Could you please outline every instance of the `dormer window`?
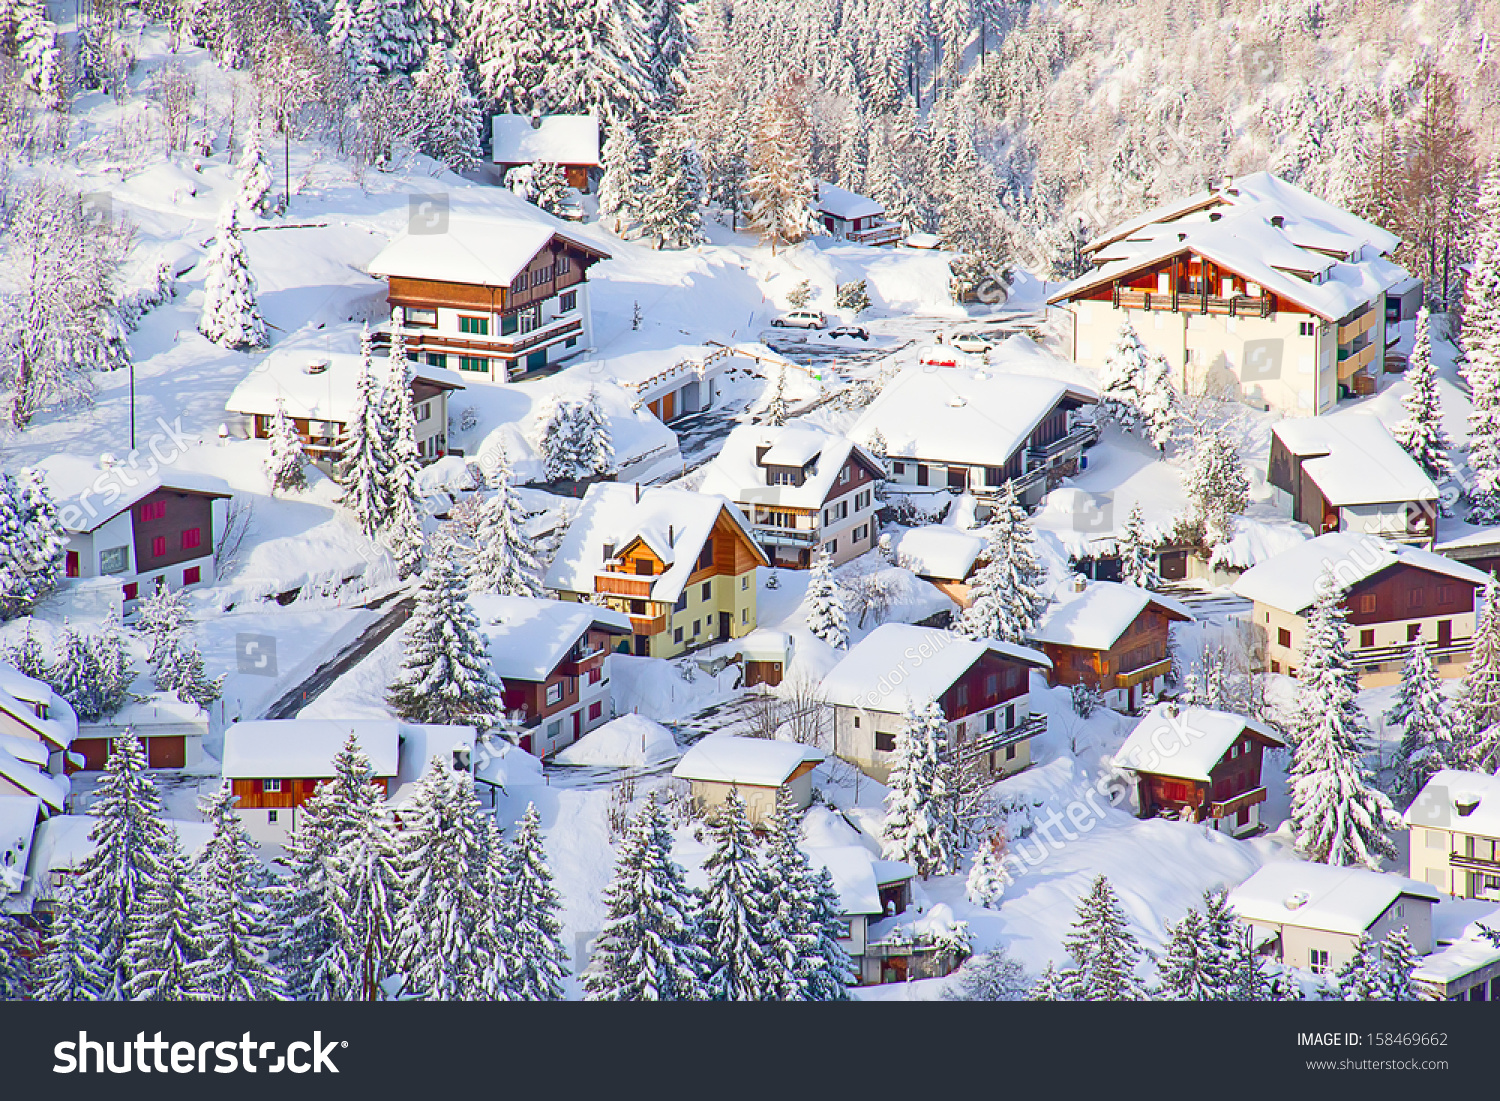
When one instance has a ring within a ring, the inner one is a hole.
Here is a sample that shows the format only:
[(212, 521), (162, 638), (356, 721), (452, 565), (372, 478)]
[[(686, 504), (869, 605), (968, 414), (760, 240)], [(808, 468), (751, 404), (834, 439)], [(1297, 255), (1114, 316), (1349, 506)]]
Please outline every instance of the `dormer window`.
[(615, 554), (615, 544), (611, 543), (603, 543), (603, 558), (607, 561), (614, 558)]

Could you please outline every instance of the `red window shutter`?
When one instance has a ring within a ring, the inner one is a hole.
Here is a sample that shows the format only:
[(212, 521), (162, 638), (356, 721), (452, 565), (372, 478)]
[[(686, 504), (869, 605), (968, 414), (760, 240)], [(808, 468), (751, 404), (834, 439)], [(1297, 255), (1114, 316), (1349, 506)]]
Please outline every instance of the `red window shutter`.
[(153, 557), (163, 557), (167, 553), (166, 540), (165, 536), (157, 536), (152, 538), (151, 551)]
[(181, 534), (181, 545), (182, 549), (193, 549), (199, 547), (201, 543), (201, 528), (193, 527), (195, 528), (185, 529)]
[(183, 584), (187, 585), (199, 583), (201, 579), (201, 572), (200, 567), (195, 566), (185, 569), (183, 577)]
[(138, 599), (138, 583), (132, 582), (124, 585), (122, 589), (124, 599), (128, 601)]
[(76, 578), (80, 576), (80, 563), (78, 551), (67, 551), (65, 562), (65, 576), (69, 578)]

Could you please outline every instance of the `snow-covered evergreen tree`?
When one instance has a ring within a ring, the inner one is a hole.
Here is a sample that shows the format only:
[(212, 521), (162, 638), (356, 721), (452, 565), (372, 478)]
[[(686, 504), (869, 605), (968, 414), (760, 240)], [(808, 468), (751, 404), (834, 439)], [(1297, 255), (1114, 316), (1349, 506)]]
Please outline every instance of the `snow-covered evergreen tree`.
[(398, 715), (412, 722), (467, 724), (486, 730), (502, 716), (502, 685), (493, 670), (485, 637), (465, 595), (463, 578), (451, 544), (444, 540), (437, 541), (422, 573), (413, 613), (406, 627), (402, 664), (386, 698)]
[(154, 679), (157, 690), (173, 693), (180, 701), (193, 704), (205, 712), (222, 697), (222, 686), (227, 674), (222, 674), (216, 679), (207, 676), (202, 655), (196, 643), (175, 639), (161, 654), (154, 667)]
[(953, 629), (964, 637), (1022, 643), (1034, 630), (1049, 602), (1040, 589), (1047, 575), (1035, 556), (1033, 533), (1011, 483), (1007, 483), (995, 505), (986, 530), (986, 564), (976, 571), (970, 582), (970, 605), (960, 613)]
[(266, 960), (278, 932), (270, 921), (267, 874), (256, 856), (256, 846), (235, 809), (237, 798), (227, 782), (217, 791), (200, 798), (200, 810), (214, 830), (194, 869), (194, 892), (199, 900), (200, 920), (194, 932), (203, 955), (187, 964), (190, 983), (202, 998), (221, 1001), (262, 1001), (286, 998), (280, 976)]
[(235, 205), (240, 215), (250, 220), (270, 212), (272, 184), (269, 166), (260, 139), (258, 126), (252, 125), (248, 139), (242, 151), (239, 167), (240, 186)]
[(701, 215), (698, 192), (689, 148), (683, 144), (665, 141), (659, 143), (652, 158), (649, 179), (640, 216), (642, 235), (652, 241), (657, 249), (690, 247), (701, 239)]
[(819, 935), (817, 953), (821, 962), (812, 979), (809, 992), (810, 1000), (849, 1000), (848, 987), (858, 979), (857, 971), (842, 942), (845, 930), (843, 905), (830, 871), (826, 867), (819, 870), (814, 877), (815, 894), (812, 926)]
[(1190, 502), (1192, 522), (1201, 526), (1204, 545), (1213, 548), (1228, 542), (1233, 536), (1234, 519), (1248, 508), (1249, 483), (1236, 447), (1222, 428), (1209, 426), (1199, 430), (1182, 484)]
[(414, 116), (413, 140), (417, 149), (455, 171), (462, 171), (476, 167), (481, 159), (480, 137), (483, 118), (478, 100), (470, 88), (462, 66), (444, 45), (434, 42), (428, 46), (424, 64), (413, 79), (411, 106)]
[(1472, 650), (1454, 701), (1456, 756), (1462, 758), (1454, 763), (1490, 774), (1500, 768), (1500, 587), (1493, 572), (1486, 583), (1474, 633)]
[(131, 974), (127, 992), (132, 1001), (179, 1001), (205, 996), (206, 992), (196, 990), (190, 970), (194, 962), (202, 957), (205, 946), (199, 935), (200, 909), (190, 882), (188, 863), (175, 832), (168, 831), (161, 875), (148, 889), (140, 912), (127, 932), (125, 949)]
[(703, 942), (712, 963), (707, 982), (712, 999), (731, 1001), (774, 1000), (790, 983), (775, 950), (780, 936), (775, 913), (769, 908), (770, 884), (759, 856), (745, 806), (736, 789), (732, 788), (715, 820), (708, 823), (713, 847), (703, 866), (707, 881), (702, 903)]
[(474, 539), (475, 548), (469, 564), (468, 586), (471, 593), (495, 593), (500, 595), (542, 597), (544, 592), (541, 582), (542, 568), (531, 539), (524, 529), (525, 514), (519, 495), (512, 484), (508, 459), (502, 450), (494, 471), (488, 476), (492, 491), (481, 506)]
[(563, 202), (567, 195), (568, 187), (566, 175), (561, 165), (551, 162), (538, 162), (531, 167), (529, 200), (541, 209), (555, 216), (561, 216), (563, 209)]
[(361, 27), (364, 47), (362, 60), (366, 77), (382, 77), (409, 73), (416, 63), (420, 47), (414, 7), (409, 0), (361, 0), (357, 7), (356, 18)]
[(849, 627), (842, 594), (834, 577), (831, 557), (820, 547), (815, 554), (810, 572), (806, 596), (808, 630), (814, 635), (838, 650), (847, 650), (849, 641)]
[(1123, 908), (1107, 877), (1101, 874), (1094, 881), (1089, 895), (1080, 900), (1072, 934), (1064, 943), (1074, 964), (1062, 977), (1062, 982), (1072, 999), (1090, 1001), (1131, 1001), (1145, 999), (1144, 986), (1134, 972), (1143, 952), (1130, 927)]
[(382, 479), (385, 492), (385, 515), (380, 538), (391, 552), (401, 577), (411, 576), (421, 562), (425, 510), (418, 482), (422, 456), (416, 441), (416, 421), (411, 395), (411, 375), (399, 313), (393, 322), (387, 381), (382, 395), (380, 421), (388, 437), (387, 447), (388, 463)]
[(329, 907), (335, 939), (327, 958), (326, 983), (332, 1000), (373, 1001), (381, 998), (381, 984), (398, 971), (397, 935), (404, 899), (402, 870), (389, 811), (380, 800), (347, 805), (351, 818), (331, 864)]
[(765, 101), (751, 139), (751, 155), (745, 189), (751, 201), (750, 216), (773, 246), (777, 243), (797, 244), (816, 231), (812, 213), (814, 184), (809, 164), (809, 142), (807, 121), (794, 94), (785, 90)]
[(1437, 386), (1437, 372), (1431, 356), (1430, 316), (1425, 305), (1418, 312), (1414, 347), (1405, 376), (1411, 390), (1401, 401), (1407, 416), (1391, 430), (1399, 443), (1435, 482), (1441, 482), (1452, 475), (1453, 469), (1447, 453), (1451, 446), (1442, 423), (1443, 413), (1441, 399)]
[(888, 859), (911, 863), (922, 877), (952, 874), (958, 865), (957, 787), (953, 766), (949, 760), (945, 716), (937, 701), (929, 701), (924, 707), (910, 702), (895, 740), (894, 760), (888, 780), (883, 850)]
[(1003, 898), (1008, 877), (1000, 860), (1000, 854), (993, 839), (986, 839), (977, 847), (966, 883), (966, 898), (975, 905), (992, 908)]
[(785, 392), (786, 384), (786, 372), (784, 367), (779, 367), (777, 372), (773, 389), (761, 419), (763, 424), (773, 427), (782, 427), (786, 425), (789, 414), (789, 410)]
[(386, 452), (387, 429), (383, 422), (380, 392), (372, 370), (370, 335), (367, 329), (361, 337), (361, 366), (356, 388), (355, 407), (337, 444), (338, 480), (342, 489), (337, 501), (351, 512), (356, 523), (367, 537), (374, 538), (383, 526), (387, 510), (384, 471), (389, 468), (390, 457)]
[(278, 398), (269, 440), (268, 455), (265, 467), (273, 493), (300, 490), (306, 487), (306, 456), (294, 423), (286, 414), (283, 401)]
[(1172, 1000), (1187, 1001), (1217, 1000), (1217, 993), (1209, 977), (1218, 962), (1213, 948), (1208, 941), (1203, 915), (1195, 908), (1189, 908), (1182, 919), (1170, 927), (1166, 952), (1159, 965), (1163, 994)]
[(1065, 981), (1065, 973), (1058, 971), (1054, 963), (1049, 961), (1042, 974), (1029, 992), (1029, 1000), (1040, 1001), (1057, 1001), (1072, 1000), (1072, 995)]
[(550, 482), (576, 478), (583, 463), (576, 447), (581, 435), (576, 423), (581, 409), (576, 403), (558, 400), (544, 422), (538, 442), (538, 450), (543, 463), (545, 476)]
[(160, 663), (167, 651), (180, 645), (190, 629), (192, 624), (185, 591), (180, 589), (171, 589), (164, 585), (154, 589), (138, 608), (134, 628), (149, 640), (150, 648), (148, 660), (154, 667)]
[(1383, 1000), (1385, 989), (1385, 970), (1382, 963), (1379, 946), (1366, 935), (1362, 933), (1355, 943), (1353, 956), (1338, 970), (1334, 980), (1338, 991), (1345, 1001), (1370, 1001)]
[(568, 973), (565, 950), (561, 940), (560, 901), (546, 857), (540, 826), (540, 815), (534, 803), (529, 803), (506, 857), (507, 865), (506, 888), (501, 905), (505, 924), (511, 935), (511, 988), (516, 998), (529, 1001), (560, 1001), (563, 994), (562, 982)]
[(624, 236), (641, 220), (646, 200), (644, 156), (633, 128), (627, 119), (620, 117), (609, 122), (609, 134), (602, 153), (603, 173), (598, 192), (599, 216), (617, 235)]
[(1413, 644), (1403, 670), (1401, 688), (1395, 701), (1385, 717), (1389, 724), (1402, 728), (1403, 733), (1397, 757), (1394, 795), (1404, 806), (1411, 802), (1434, 773), (1451, 765), (1454, 754), (1450, 722), (1440, 680), (1425, 641), (1419, 637)]
[(240, 236), (237, 200), (227, 207), (218, 227), (215, 243), (207, 258), (204, 303), (198, 326), (199, 331), (211, 341), (227, 348), (238, 350), (263, 347), (267, 342), (265, 323), (260, 314), (256, 298), (255, 283)]
[(1121, 566), (1121, 582), (1138, 588), (1149, 589), (1161, 585), (1162, 579), (1157, 568), (1157, 557), (1154, 544), (1146, 537), (1141, 506), (1137, 503), (1132, 506), (1117, 542), (1117, 548)]
[(35, 979), (34, 973), (37, 944), (33, 933), (22, 924), (18, 917), (8, 914), (0, 914), (0, 1002), (22, 1000), (31, 994)]
[(1362, 865), (1376, 870), (1382, 857), (1395, 855), (1388, 833), (1401, 823), (1388, 798), (1373, 787), (1363, 757), (1369, 730), (1357, 700), (1357, 685), (1349, 654), (1342, 594), (1330, 577), (1324, 578), (1309, 617), (1300, 666), (1297, 711), (1292, 723), (1294, 750), (1290, 769), (1291, 819), (1298, 849), (1311, 860), (1332, 865)]
[(1383, 980), (1380, 995), (1382, 1000), (1402, 1002), (1425, 1000), (1424, 995), (1412, 984), (1412, 975), (1421, 958), (1411, 941), (1408, 928), (1403, 926), (1385, 937), (1381, 949)]
[(626, 1001), (698, 1001), (708, 997), (705, 981), (709, 967), (693, 893), (687, 885), (684, 870), (671, 859), (672, 839), (663, 807), (650, 797), (632, 822), (622, 845), (611, 881), (603, 895), (607, 916), (589, 967), (582, 977), (587, 1000)]
[(819, 879), (801, 848), (801, 818), (786, 787), (778, 790), (776, 809), (767, 826), (764, 864), (769, 895), (766, 906), (773, 920), (776, 939), (773, 949), (779, 986), (770, 996), (779, 1001), (825, 1000), (829, 996), (847, 996), (844, 986), (849, 971), (847, 964), (841, 972), (830, 974), (819, 902)]
[(577, 406), (570, 426), (575, 434), (572, 446), (581, 476), (609, 476), (616, 472), (615, 454), (609, 420), (604, 410), (597, 386), (591, 386), (585, 400)]
[(83, 923), (92, 935), (92, 948), (97, 952), (103, 979), (101, 995), (113, 1001), (127, 998), (131, 974), (125, 942), (129, 931), (146, 913), (152, 891), (162, 882), (170, 852), (168, 828), (162, 821), (162, 799), (148, 774), (144, 750), (138, 738), (128, 733), (112, 740), (111, 750), (90, 811), (97, 821), (88, 838), (95, 848), (78, 864), (77, 881)]
[(1471, 480), (1465, 491), (1470, 504), (1470, 523), (1481, 524), (1500, 523), (1500, 169), (1492, 169), (1482, 188), (1473, 257), (1465, 283), (1464, 336), (1466, 359), (1462, 374), (1471, 391), (1470, 435), (1467, 461)]
[(86, 921), (85, 908), (70, 877), (54, 892), (51, 905), (52, 920), (34, 971), (34, 997), (44, 1001), (92, 1001), (100, 999), (108, 987), (108, 977)]
[(1105, 360), (1101, 374), (1100, 403), (1105, 414), (1127, 431), (1142, 437), (1161, 451), (1169, 443), (1180, 416), (1178, 399), (1171, 381), (1170, 369), (1166, 361), (1145, 347), (1131, 322), (1127, 320), (1123, 325), (1116, 342)]
[[(121, 709), (132, 697), (131, 688), (134, 678), (131, 668), (131, 659), (123, 640), (119, 609), (111, 608), (100, 632), (89, 637), (87, 644), (93, 679), (93, 692), (90, 698), (97, 708), (95, 719), (111, 716)], [(93, 722), (80, 713), (80, 720)]]
[[(298, 811), (298, 827), (288, 835), (282, 860), (285, 871), (269, 886), (267, 902), (273, 927), (279, 932), (267, 958), (280, 975), (289, 998), (293, 1000), (327, 1000), (332, 993), (327, 986), (327, 962), (335, 940), (330, 908), (329, 865), (336, 853), (336, 783), (321, 783)], [(351, 735), (342, 752), (347, 755), (351, 746), (358, 751)]]
[(57, 510), (38, 472), (24, 469), (17, 477), (0, 471), (0, 620), (29, 615), (36, 606), (56, 589), (63, 576), (68, 541), (57, 515)]

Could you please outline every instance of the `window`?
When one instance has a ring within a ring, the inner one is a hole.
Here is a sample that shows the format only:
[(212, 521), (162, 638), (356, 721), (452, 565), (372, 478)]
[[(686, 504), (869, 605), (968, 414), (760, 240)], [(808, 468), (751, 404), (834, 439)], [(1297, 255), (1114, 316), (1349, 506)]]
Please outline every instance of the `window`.
[(614, 557), (615, 544), (611, 543), (605, 543), (602, 545), (603, 557), (606, 561)]
[(519, 326), (521, 334), (530, 333), (541, 326), (540, 306), (538, 305), (519, 315)]
[(490, 362), (487, 358), (466, 356), (459, 356), (459, 367), (461, 371), (489, 373), (490, 368)]
[(905, 474), (905, 464), (901, 462), (895, 462), (893, 465), (893, 474)]
[(569, 291), (561, 295), (559, 299), (559, 311), (564, 313), (574, 311), (577, 307), (577, 291)]
[(152, 501), (141, 505), (138, 511), (139, 519), (143, 522), (159, 521), (165, 518), (165, 500)]
[(196, 527), (187, 529), (181, 532), (181, 549), (195, 549), (201, 545), (201, 529)]
[(571, 269), (571, 261), (568, 255), (564, 254), (557, 257), (557, 273), (561, 275), (569, 273)]
[(674, 603), (674, 612), (680, 612), (686, 610), (688, 601), (687, 592), (682, 592)]
[(696, 637), (700, 634), (701, 626), (701, 620), (694, 620), (692, 626), (692, 635)]
[(681, 626), (674, 629), (673, 638), (674, 643), (679, 644), (683, 643), (684, 634), (684, 630)]
[(282, 781), (279, 779), (262, 779), (261, 786), (262, 793), (280, 793), (282, 790)]
[(1409, 624), (1407, 628), (1407, 642), (1413, 642), (1420, 638), (1421, 632), (1421, 624)]
[(124, 546), (107, 548), (100, 551), (99, 562), (100, 573), (104, 575), (111, 575), (125, 572), (128, 567), (128, 548)]
[(279, 811), (274, 809), (267, 812), (267, 819), (268, 823), (277, 823), (279, 819)]
[(838, 540), (834, 538), (824, 545), (824, 549), (831, 555), (835, 554), (837, 551)]
[(549, 706), (558, 704), (562, 701), (564, 694), (564, 685), (560, 680), (559, 682), (548, 685), (546, 689), (546, 702)]
[(441, 353), (427, 352), (425, 356), (426, 363), (430, 366), (446, 369), (447, 365), (447, 354)]
[(630, 615), (643, 616), (646, 614), (646, 603), (644, 600), (634, 599), (630, 601)]
[(151, 555), (154, 557), (161, 557), (166, 555), (167, 551), (166, 536), (157, 536), (152, 538), (151, 547)]
[(793, 472), (785, 470), (773, 470), (769, 472), (768, 484), (775, 486), (778, 485), (791, 485), (795, 483), (795, 476)]
[(644, 558), (639, 558), (634, 560), (634, 571), (637, 576), (651, 576), (653, 573), (653, 566), (651, 560)]
[(955, 689), (956, 705), (961, 708), (967, 705), (968, 701), (968, 688), (967, 684), (960, 683)]
[(846, 464), (841, 470), (839, 475), (838, 482), (839, 485), (847, 484), (850, 478), (850, 467)]
[(1310, 949), (1310, 968), (1314, 974), (1324, 974), (1330, 969), (1329, 951), (1320, 949)]
[(889, 732), (876, 732), (875, 737), (875, 747), (877, 751), (886, 752), (894, 752), (896, 747), (896, 734)]
[(859, 729), (861, 725), (861, 721), (860, 716), (856, 715), (853, 718), (853, 725), (854, 729)]
[(1375, 631), (1366, 629), (1360, 631), (1360, 648), (1372, 648), (1375, 644)]
[(1374, 613), (1376, 610), (1376, 598), (1374, 594), (1360, 595), (1358, 607), (1360, 612), (1365, 614)]
[(519, 315), (514, 313), (502, 316), (500, 331), (501, 335), (513, 335), (518, 331), (519, 325)]
[(1308, 336), (1314, 336), (1316, 331), (1315, 322), (1305, 321), (1300, 323), (1299, 327), (1300, 335), (1305, 337)]
[(138, 583), (133, 582), (125, 584), (122, 588), (123, 598), (126, 601), (132, 601), (138, 599)]
[(711, 541), (705, 544), (698, 557), (696, 567), (698, 569), (706, 569), (711, 567), (713, 563), (713, 547)]
[(489, 318), (460, 315), (459, 320), (459, 328), (461, 333), (476, 335), (489, 335)]
[(560, 736), (562, 727), (562, 721), (558, 720), (548, 725), (547, 730), (547, 735), (550, 740), (554, 740)]
[(603, 671), (601, 667), (596, 666), (589, 669), (587, 673), (587, 680), (588, 684), (593, 685), (600, 683), (603, 678)]
[(741, 608), (740, 618), (742, 625), (748, 625), (749, 608)]
[(1421, 589), (1414, 589), (1408, 592), (1408, 606), (1411, 608), (1417, 608), (1422, 607), (1425, 601), (1425, 592)]
[(602, 701), (596, 701), (590, 705), (587, 718), (591, 721), (599, 719), (602, 715)]
[(404, 312), (404, 322), (407, 326), (417, 328), (428, 328), (437, 326), (438, 317), (436, 308), (428, 309), (406, 308)]
[(1006, 747), (1005, 759), (1008, 761), (1014, 760), (1017, 754), (1017, 747), (1013, 744)]
[(1283, 647), (1290, 648), (1292, 644), (1291, 631), (1286, 628), (1278, 628), (1278, 645)]
[(701, 587), (701, 599), (708, 602), (712, 597), (712, 582), (704, 582)]
[(744, 591), (748, 590), (749, 576), (745, 576), (741, 578), (741, 590)]
[(1438, 587), (1438, 602), (1445, 605), (1452, 602), (1453, 599), (1454, 587), (1450, 585), (1443, 585)]
[(183, 585), (190, 585), (199, 583), (201, 580), (201, 568), (197, 566), (184, 569), (183, 580)]

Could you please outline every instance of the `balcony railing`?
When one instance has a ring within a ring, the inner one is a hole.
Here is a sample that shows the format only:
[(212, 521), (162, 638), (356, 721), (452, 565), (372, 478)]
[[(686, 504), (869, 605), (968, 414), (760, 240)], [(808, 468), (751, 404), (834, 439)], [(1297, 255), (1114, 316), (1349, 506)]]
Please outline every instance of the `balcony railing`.
[(1338, 362), (1338, 377), (1340, 381), (1344, 381), (1373, 362), (1377, 347), (1373, 342), (1357, 351), (1347, 352), (1340, 350)]
[(595, 592), (631, 598), (643, 598), (649, 596), (654, 578), (647, 576), (606, 573), (595, 574)]
[(753, 533), (757, 542), (770, 545), (803, 547), (812, 545), (818, 542), (819, 536), (817, 532), (808, 530), (783, 528), (773, 525), (754, 524)]
[[(540, 345), (551, 343), (582, 332), (582, 320), (576, 317), (555, 319), (529, 332), (476, 338), (472, 335), (457, 336), (426, 329), (407, 329), (404, 333), (408, 353), (420, 351), (449, 352), (460, 354), (472, 352), (493, 356), (512, 358)], [(390, 327), (386, 325), (372, 332), (372, 343), (377, 348), (389, 347), (390, 340)]]
[(1115, 677), (1115, 687), (1119, 689), (1129, 689), (1155, 677), (1165, 675), (1171, 671), (1171, 657), (1163, 659), (1135, 669), (1118, 673)]
[(1230, 799), (1211, 801), (1208, 806), (1208, 816), (1212, 818), (1223, 818), (1265, 801), (1267, 797), (1267, 789), (1263, 786), (1241, 793)]
[(667, 629), (668, 616), (664, 614), (653, 617), (642, 617), (633, 615), (629, 616), (634, 634), (652, 635), (661, 633)]
[(1032, 466), (1049, 463), (1061, 455), (1073, 449), (1081, 449), (1098, 440), (1100, 433), (1099, 427), (1091, 422), (1080, 422), (1068, 431), (1063, 437), (1045, 444), (1028, 447), (1026, 453), (1028, 463)]
[(901, 227), (895, 223), (887, 222), (882, 223), (867, 230), (853, 231), (846, 234), (846, 238), (851, 242), (874, 246), (879, 246), (896, 242), (901, 238)]
[(1271, 299), (1266, 296), (1217, 296), (1200, 293), (1147, 291), (1129, 290), (1116, 285), (1113, 290), (1112, 300), (1115, 308), (1140, 309), (1151, 311), (1190, 312), (1231, 316), (1249, 316), (1268, 317), (1271, 312)]
[(1378, 315), (1376, 311), (1368, 309), (1364, 314), (1338, 327), (1337, 342), (1342, 345), (1350, 343), (1359, 336), (1373, 328)]
[(1449, 858), (1450, 866), (1467, 870), (1482, 872), (1491, 875), (1500, 875), (1500, 861), (1490, 860), (1459, 853), (1450, 853)]
[(1047, 724), (1045, 714), (1033, 714), (1010, 729), (984, 733), (981, 737), (951, 746), (959, 759), (964, 760), (983, 755), (1046, 733)]
[[(1411, 651), (1410, 643), (1384, 646), (1351, 649), (1351, 659), (1356, 668), (1368, 670), (1390, 663), (1402, 664), (1409, 658)], [(1428, 654), (1437, 659), (1467, 657), (1473, 650), (1473, 638), (1465, 638), (1441, 644), (1428, 641)]]

